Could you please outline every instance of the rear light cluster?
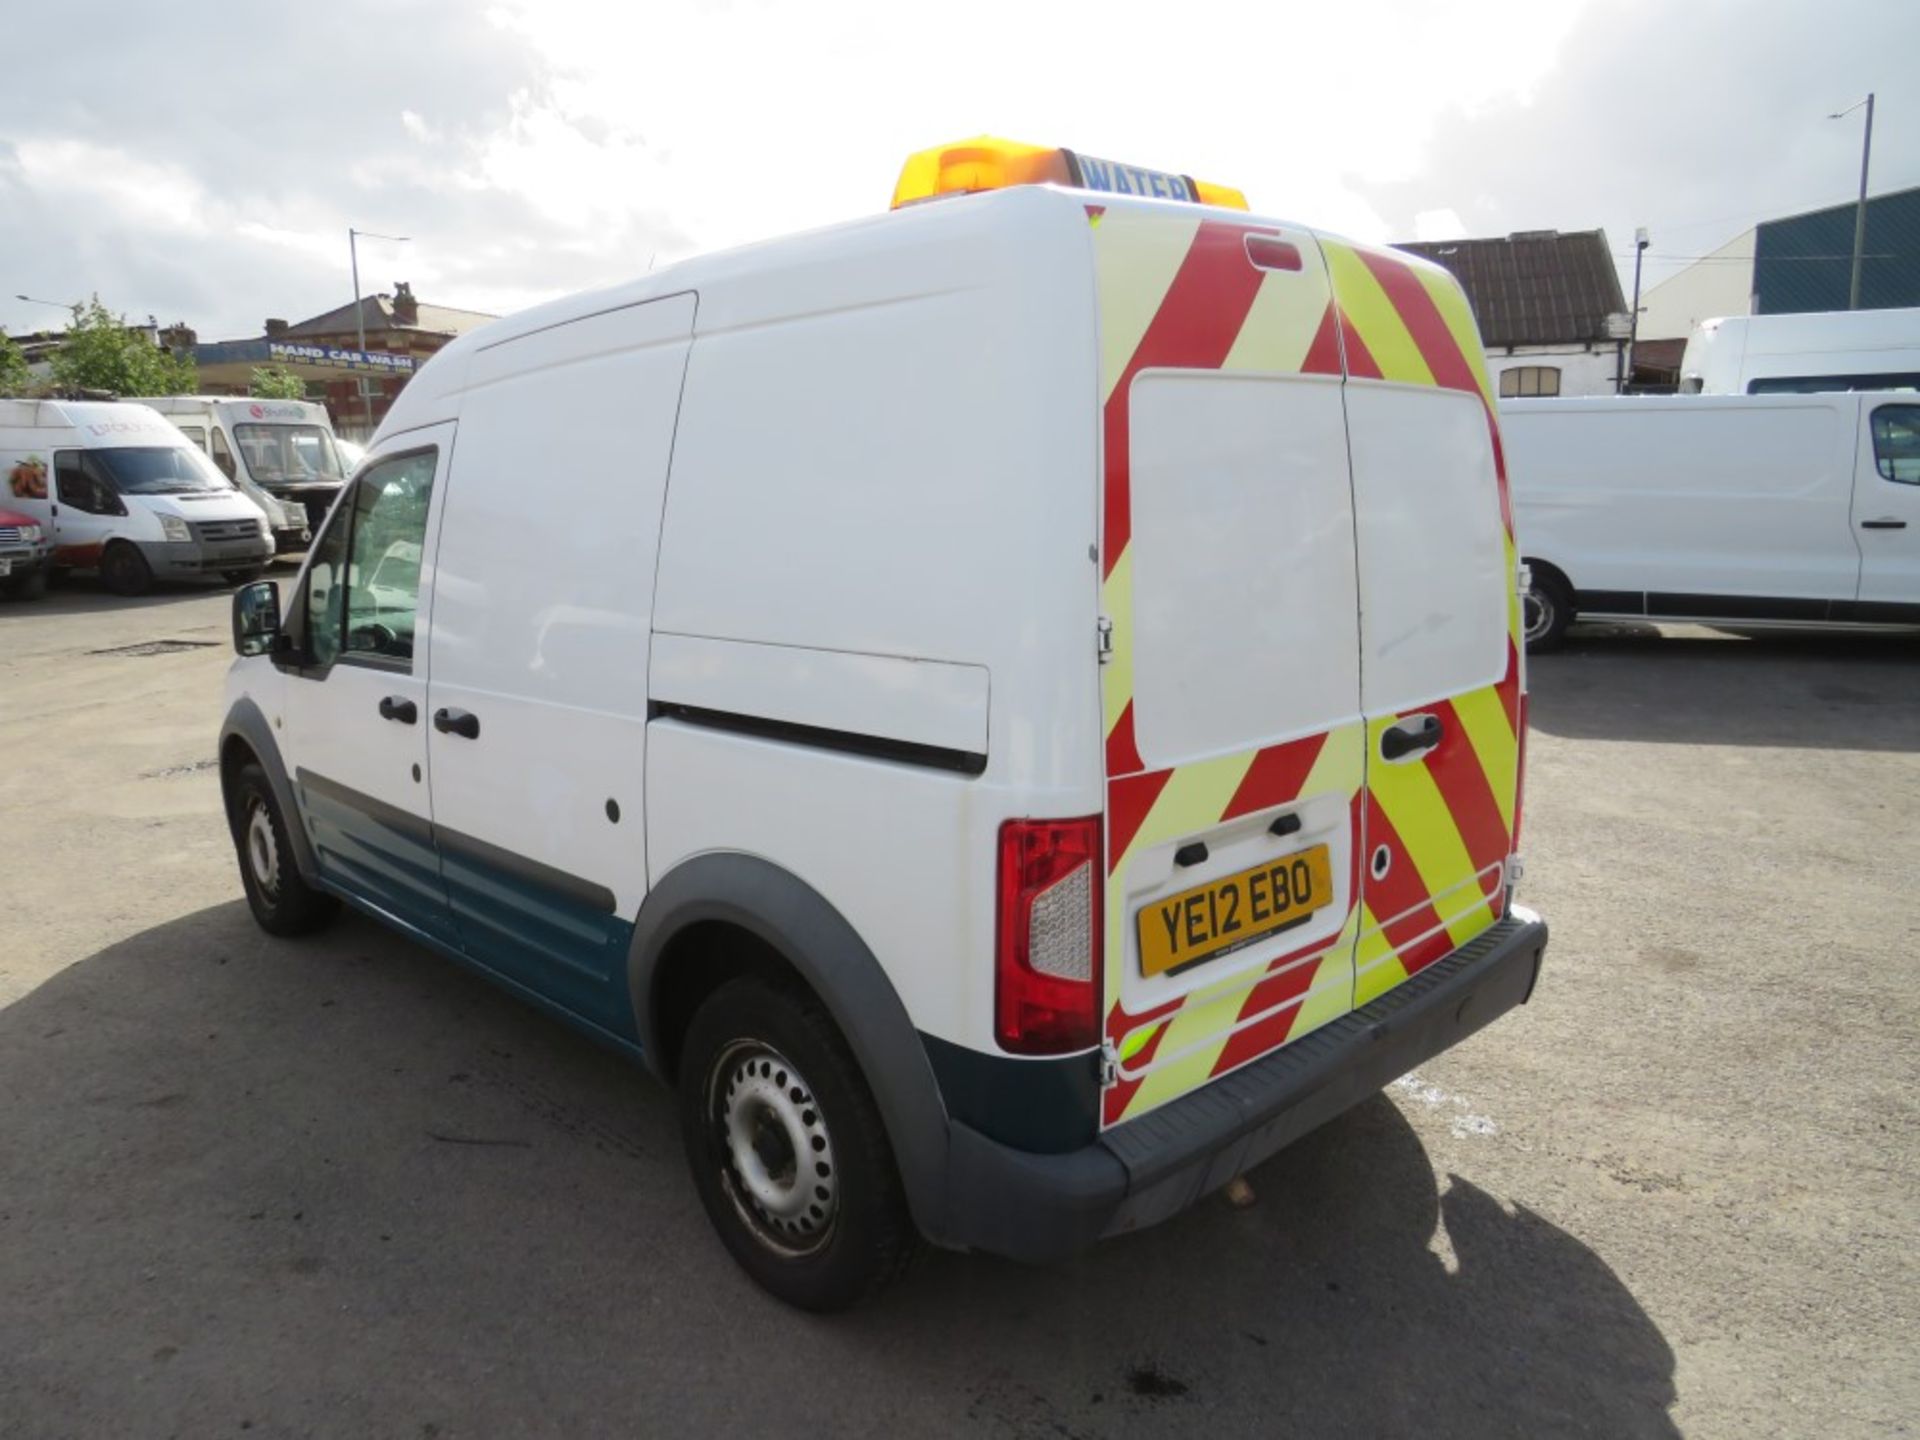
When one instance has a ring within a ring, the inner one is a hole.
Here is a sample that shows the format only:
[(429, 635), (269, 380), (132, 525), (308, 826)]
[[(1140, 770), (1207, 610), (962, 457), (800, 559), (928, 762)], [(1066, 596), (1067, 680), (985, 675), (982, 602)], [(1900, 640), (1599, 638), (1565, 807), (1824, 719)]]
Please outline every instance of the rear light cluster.
[(1057, 1054), (1089, 1049), (1098, 1043), (1103, 894), (1100, 816), (1077, 820), (1011, 820), (1001, 828), (998, 861), (995, 1034), (1002, 1049), (1015, 1054)]

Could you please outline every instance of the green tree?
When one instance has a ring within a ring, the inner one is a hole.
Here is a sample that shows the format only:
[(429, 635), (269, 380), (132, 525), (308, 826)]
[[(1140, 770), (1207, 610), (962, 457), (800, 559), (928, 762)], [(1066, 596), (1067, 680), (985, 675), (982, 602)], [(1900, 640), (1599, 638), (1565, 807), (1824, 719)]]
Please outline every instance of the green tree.
[(249, 384), (249, 395), (260, 398), (291, 400), (304, 400), (306, 396), (306, 381), (279, 365), (252, 368)]
[(52, 377), (57, 386), (108, 391), (121, 396), (135, 397), (194, 393), (197, 388), (197, 371), (192, 359), (163, 352), (143, 330), (129, 328), (124, 317), (109, 312), (96, 295), (87, 304), (75, 306), (65, 340), (52, 359)]
[(30, 374), (24, 353), (15, 341), (0, 332), (0, 397), (21, 395), (29, 383)]

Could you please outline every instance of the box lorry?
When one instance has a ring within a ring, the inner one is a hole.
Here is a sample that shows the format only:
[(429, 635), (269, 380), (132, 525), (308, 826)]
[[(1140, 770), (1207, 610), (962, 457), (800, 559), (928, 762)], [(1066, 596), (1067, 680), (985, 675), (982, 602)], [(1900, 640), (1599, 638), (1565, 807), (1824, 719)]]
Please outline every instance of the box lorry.
[[(400, 394), (286, 596), (266, 581), (239, 592), (220, 768), (241, 882), (258, 923), (279, 936), (314, 929), (345, 901), (637, 1058), (678, 1092), (687, 1162), (721, 1242), (774, 1295), (816, 1310), (851, 1304), (894, 1275), (920, 1240), (1039, 1261), (1166, 1219), (1530, 996), (1548, 935), (1514, 900), (1524, 706), (1516, 561), (1483, 356), (1464, 295), (1438, 266), (1216, 203), (1191, 179), (984, 140), (912, 161), (892, 213), (709, 257), (543, 306), (453, 341)], [(570, 500), (557, 506), (539, 477), (565, 475)]]
[(1920, 626), (1920, 396), (1879, 393), (1811, 393), (1767, 396), (1662, 396), (1504, 401), (1500, 408), (1513, 488), (1517, 537), (1531, 577), (1526, 602), (1526, 642), (1536, 650), (1555, 647), (1577, 617), (1833, 626)]

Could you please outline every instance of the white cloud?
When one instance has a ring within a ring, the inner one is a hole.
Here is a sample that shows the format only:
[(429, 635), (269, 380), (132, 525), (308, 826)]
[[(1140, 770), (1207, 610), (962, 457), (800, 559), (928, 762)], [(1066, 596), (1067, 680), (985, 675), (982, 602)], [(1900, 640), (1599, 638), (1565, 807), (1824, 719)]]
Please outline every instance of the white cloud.
[[(1366, 6), (1246, 5), (1243, 0), (1049, 5), (1000, 0), (929, 9), (873, 0), (705, 0), (618, 7), (596, 0), (498, 0), (484, 12), (454, 3), (269, 8), (203, 39), (198, 64), (221, 83), (173, 90), (158, 82), (180, 41), (163, 15), (102, 0), (70, 0), (9, 17), (10, 47), (50, 59), (12, 72), (0, 100), (0, 248), (18, 291), (101, 295), (127, 311), (184, 317), (210, 336), (256, 333), (264, 315), (303, 316), (345, 301), (347, 226), (409, 234), (411, 245), (365, 247), (361, 282), (372, 291), (405, 277), (429, 300), (500, 310), (628, 276), (687, 254), (881, 210), (908, 151), (986, 131), (1194, 174), (1243, 188), (1260, 210), (1372, 240), (1605, 224), (1618, 240), (1649, 222), (1659, 249), (1687, 223), (1726, 214), (1728, 235), (1775, 206), (1839, 198), (1857, 128), (1782, 120), (1812, 106), (1821, 115), (1877, 82), (1888, 99), (1920, 29), (1920, 12), (1842, 0), (1757, 23), (1733, 0), (1698, 0), (1682, 12), (1649, 3), (1381, 0)], [(1920, 117), (1886, 104), (1876, 176), (1912, 179)], [(92, 25), (106, 38), (82, 59), (62, 60), (68, 35)], [(42, 318), (0, 299), (0, 320), (32, 325)], [(1685, 242), (1703, 250), (1726, 235), (1694, 232)], [(1856, 36), (1879, 37), (1861, 61)]]

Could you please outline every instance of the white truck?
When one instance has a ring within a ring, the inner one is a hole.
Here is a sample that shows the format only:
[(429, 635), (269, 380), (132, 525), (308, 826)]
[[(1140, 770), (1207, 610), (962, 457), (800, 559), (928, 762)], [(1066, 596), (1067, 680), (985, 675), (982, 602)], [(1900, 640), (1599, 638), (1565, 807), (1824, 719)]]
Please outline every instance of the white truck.
[(1557, 645), (1576, 616), (1766, 624), (1874, 626), (1920, 624), (1920, 395), (1811, 393), (1767, 396), (1666, 396), (1506, 401), (1500, 407), (1521, 555), (1532, 572), (1526, 607), (1526, 641), (1536, 651)]
[(314, 402), (213, 396), (173, 396), (142, 399), (181, 429), (237, 486), (256, 487), (281, 505), (287, 513), (275, 523), (277, 549), (303, 549), (310, 532), (317, 530), (347, 477), (348, 467), (339, 454), (326, 407)]
[(1704, 320), (1691, 333), (1681, 364), (1681, 391), (1690, 394), (1729, 395), (1920, 389), (1920, 308), (1729, 317)]

